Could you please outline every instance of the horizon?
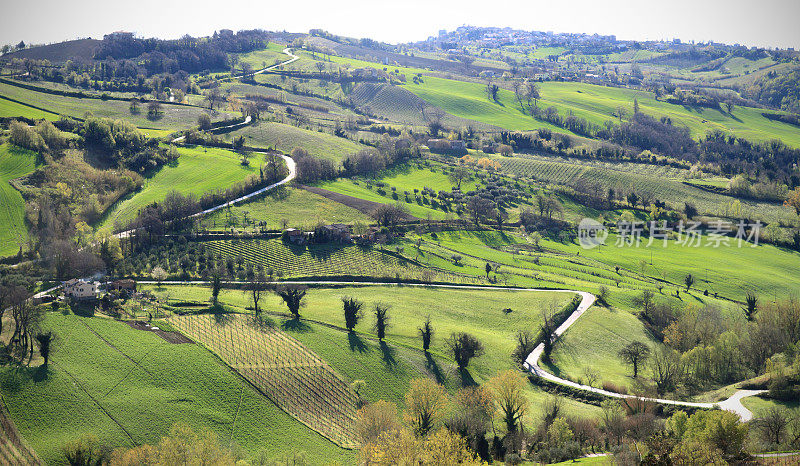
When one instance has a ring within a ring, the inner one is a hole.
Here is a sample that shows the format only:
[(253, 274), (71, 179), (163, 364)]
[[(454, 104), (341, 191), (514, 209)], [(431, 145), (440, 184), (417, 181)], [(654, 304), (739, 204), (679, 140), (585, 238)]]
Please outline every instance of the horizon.
[[(445, 2), (429, 5), (413, 0), (401, 9), (386, 5), (372, 5), (362, 0), (354, 0), (333, 4), (314, 2), (298, 16), (289, 5), (282, 4), (254, 7), (238, 0), (228, 1), (229, 8), (222, 9), (207, 0), (185, 6), (184, 2), (171, 2), (165, 5), (153, 0), (142, 0), (136, 9), (120, 8), (115, 11), (98, 5), (97, 0), (88, 0), (67, 4), (47, 0), (45, 9), (50, 12), (44, 20), (34, 11), (21, 7), (0, 19), (0, 44), (16, 44), (21, 40), (30, 45), (46, 44), (91, 37), (97, 39), (111, 32), (122, 30), (135, 33), (138, 37), (177, 38), (187, 34), (194, 36), (208, 36), (221, 29), (258, 29), (306, 33), (311, 29), (322, 29), (340, 36), (372, 39), (393, 44), (422, 41), (442, 30), (452, 31), (461, 26), (510, 28), (519, 30), (614, 35), (621, 41), (668, 41), (676, 38), (684, 42), (712, 42), (769, 48), (800, 48), (800, 36), (791, 22), (800, 15), (800, 4), (787, 0), (766, 0), (758, 4), (744, 0), (729, 1), (711, 0), (699, 3), (686, 0), (677, 0), (659, 12), (661, 19), (653, 24), (645, 19), (653, 7), (628, 0), (611, 0), (601, 3), (584, 0), (576, 0), (555, 5), (534, 3), (521, 5), (502, 0), (489, 10), (477, 2), (458, 3), (458, 8), (449, 7), (455, 2)], [(360, 21), (356, 10), (367, 8), (377, 11), (369, 21)], [(520, 12), (516, 15), (508, 15), (509, 8)], [(239, 14), (242, 10), (252, 11), (245, 17)]]

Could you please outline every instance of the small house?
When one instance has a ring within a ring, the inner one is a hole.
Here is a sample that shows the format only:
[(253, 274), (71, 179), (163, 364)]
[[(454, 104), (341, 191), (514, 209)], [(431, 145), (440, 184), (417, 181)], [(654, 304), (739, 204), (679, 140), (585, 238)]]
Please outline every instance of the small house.
[(325, 225), (321, 227), (322, 239), (326, 242), (334, 242), (342, 244), (346, 244), (351, 243), (352, 237), (349, 225), (338, 223), (336, 224)]
[(99, 284), (98, 282), (80, 279), (73, 279), (62, 283), (65, 296), (76, 299), (85, 299), (96, 298), (98, 294), (98, 288)]
[(308, 239), (307, 235), (303, 231), (293, 228), (288, 228), (284, 230), (283, 235), (284, 240), (293, 244), (301, 245), (305, 245)]

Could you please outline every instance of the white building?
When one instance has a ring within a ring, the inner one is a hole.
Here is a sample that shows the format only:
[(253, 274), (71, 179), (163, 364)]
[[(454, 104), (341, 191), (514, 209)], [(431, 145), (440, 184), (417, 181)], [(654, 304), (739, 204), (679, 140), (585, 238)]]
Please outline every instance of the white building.
[(96, 298), (98, 294), (98, 289), (99, 283), (94, 281), (90, 281), (79, 279), (73, 279), (62, 283), (63, 287), (64, 295), (68, 297), (79, 299), (92, 298)]

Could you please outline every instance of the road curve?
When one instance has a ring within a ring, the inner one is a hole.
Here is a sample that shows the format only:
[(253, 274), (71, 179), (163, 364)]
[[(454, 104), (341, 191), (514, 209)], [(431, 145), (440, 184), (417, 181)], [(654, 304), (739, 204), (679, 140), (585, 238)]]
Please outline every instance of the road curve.
[(718, 404), (720, 408), (729, 411), (736, 413), (744, 421), (750, 421), (753, 417), (753, 413), (746, 408), (741, 402), (741, 399), (747, 397), (757, 395), (765, 392), (768, 390), (738, 390), (734, 395)]

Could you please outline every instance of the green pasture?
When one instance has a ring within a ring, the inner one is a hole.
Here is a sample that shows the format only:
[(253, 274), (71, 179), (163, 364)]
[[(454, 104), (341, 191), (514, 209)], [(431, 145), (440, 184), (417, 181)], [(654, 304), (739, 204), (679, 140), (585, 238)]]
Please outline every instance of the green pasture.
[(25, 248), (28, 235), (25, 220), (25, 205), (21, 194), (9, 182), (14, 179), (24, 176), (32, 172), (38, 164), (36, 154), (26, 150), (18, 148), (7, 143), (0, 146), (0, 257), (16, 254), (21, 247)]
[(289, 153), (296, 147), (305, 149), (310, 155), (330, 160), (338, 164), (343, 158), (365, 148), (364, 146), (344, 138), (340, 138), (327, 133), (310, 130), (276, 122), (259, 121), (255, 124), (240, 129), (229, 134), (230, 138), (244, 136), (246, 141), (246, 145), (253, 147), (270, 148)]

